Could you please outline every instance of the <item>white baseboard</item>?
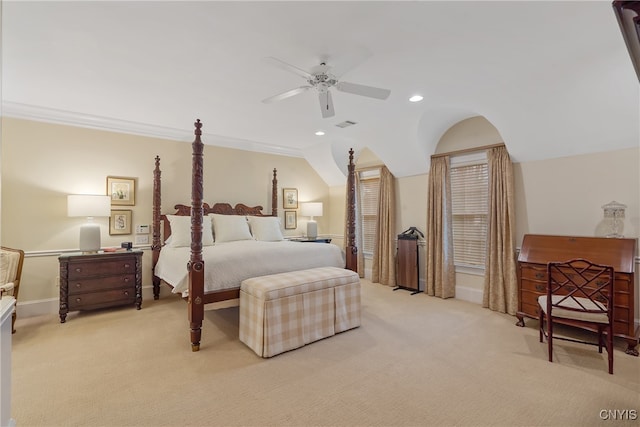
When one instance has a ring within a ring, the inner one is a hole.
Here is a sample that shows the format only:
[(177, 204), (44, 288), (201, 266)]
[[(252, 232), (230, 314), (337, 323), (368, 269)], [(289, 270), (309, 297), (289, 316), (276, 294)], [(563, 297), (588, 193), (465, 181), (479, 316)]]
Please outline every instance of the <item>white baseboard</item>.
[(57, 313), (59, 310), (59, 298), (50, 298), (52, 299), (38, 300), (33, 300), (23, 303), (17, 302), (17, 319), (24, 318)]
[(455, 286), (455, 298), (458, 299), (478, 304), (482, 304), (483, 300), (483, 291), (478, 289), (461, 286)]
[[(59, 298), (51, 298), (49, 299), (27, 301), (23, 303), (17, 302), (18, 318), (22, 318), (33, 317), (43, 315), (49, 315), (59, 313)], [(153, 286), (147, 286), (142, 288), (143, 306), (145, 301), (153, 300)]]

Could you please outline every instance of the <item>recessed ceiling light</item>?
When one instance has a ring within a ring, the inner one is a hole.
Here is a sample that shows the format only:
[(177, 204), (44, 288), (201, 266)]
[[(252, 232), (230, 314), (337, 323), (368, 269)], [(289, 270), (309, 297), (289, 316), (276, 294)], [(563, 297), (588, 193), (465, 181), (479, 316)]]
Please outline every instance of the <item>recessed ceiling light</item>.
[(325, 132), (323, 131), (316, 131), (315, 134), (317, 136), (321, 136), (325, 135)]
[(423, 96), (419, 95), (414, 95), (409, 98), (410, 103), (411, 102), (418, 102), (423, 100)]

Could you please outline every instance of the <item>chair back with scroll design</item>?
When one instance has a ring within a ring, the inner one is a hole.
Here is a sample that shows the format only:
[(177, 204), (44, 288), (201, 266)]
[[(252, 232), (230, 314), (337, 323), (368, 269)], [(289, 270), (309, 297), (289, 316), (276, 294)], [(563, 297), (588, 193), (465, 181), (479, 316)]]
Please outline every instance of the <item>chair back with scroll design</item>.
[[(24, 251), (19, 249), (15, 249), (2, 246), (0, 249), (0, 297), (7, 295), (13, 296), (17, 301), (24, 259)], [(12, 332), (15, 333), (16, 309), (14, 305), (14, 310), (12, 316)]]
[[(600, 353), (602, 353), (602, 346), (606, 347), (608, 355), (609, 373), (613, 375), (613, 297), (614, 271), (612, 266), (596, 264), (584, 259), (574, 259), (563, 262), (549, 262), (547, 266), (547, 294), (539, 297), (538, 302), (540, 309), (540, 342), (543, 342), (543, 336), (547, 337), (549, 362), (553, 362), (553, 355), (554, 323), (561, 323), (597, 332), (598, 336), (598, 343), (560, 337), (555, 338), (587, 344), (597, 345)], [(606, 334), (606, 340), (602, 337)]]

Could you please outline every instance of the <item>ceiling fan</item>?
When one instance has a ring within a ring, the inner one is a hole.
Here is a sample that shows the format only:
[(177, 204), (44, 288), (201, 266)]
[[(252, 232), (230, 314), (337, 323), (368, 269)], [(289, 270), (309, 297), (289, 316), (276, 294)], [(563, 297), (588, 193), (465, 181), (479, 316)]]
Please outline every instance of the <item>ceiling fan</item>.
[(339, 81), (339, 75), (329, 72), (334, 68), (323, 62), (309, 71), (307, 71), (284, 62), (274, 57), (267, 57), (263, 60), (269, 64), (293, 73), (305, 79), (307, 84), (267, 98), (262, 100), (263, 103), (270, 103), (288, 98), (299, 94), (313, 88), (317, 89), (322, 116), (324, 119), (335, 115), (330, 88), (335, 87), (338, 91), (384, 100), (388, 98), (391, 92), (391, 90), (347, 82)]

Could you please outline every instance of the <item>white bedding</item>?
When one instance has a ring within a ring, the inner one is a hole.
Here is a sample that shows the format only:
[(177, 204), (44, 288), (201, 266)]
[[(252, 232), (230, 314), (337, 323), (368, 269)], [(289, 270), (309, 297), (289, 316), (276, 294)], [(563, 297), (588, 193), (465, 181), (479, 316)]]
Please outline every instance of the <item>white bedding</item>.
[[(241, 282), (248, 278), (325, 266), (345, 267), (345, 262), (342, 250), (337, 245), (322, 243), (311, 243), (284, 241), (270, 242), (249, 240), (220, 243), (203, 247), (203, 258), (205, 265), (205, 292), (239, 287)], [(171, 285), (174, 293), (188, 294), (188, 275), (187, 266), (190, 256), (190, 247), (172, 247), (164, 246), (160, 252), (159, 260), (155, 268), (155, 275)]]

